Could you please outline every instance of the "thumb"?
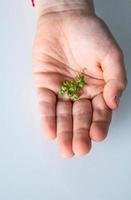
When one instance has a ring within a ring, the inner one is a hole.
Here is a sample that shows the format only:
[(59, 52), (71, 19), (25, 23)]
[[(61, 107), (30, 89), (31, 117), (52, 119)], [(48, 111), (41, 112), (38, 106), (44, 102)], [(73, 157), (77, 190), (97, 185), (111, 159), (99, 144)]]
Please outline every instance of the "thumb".
[(111, 110), (112, 108), (112, 110), (117, 108), (119, 104), (120, 97), (122, 94), (122, 93), (126, 87), (127, 83), (126, 71), (125, 70), (124, 63), (124, 59), (123, 55), (121, 51), (117, 50), (115, 53), (114, 51), (112, 55), (108, 55), (102, 64), (103, 72), (104, 79), (106, 83), (104, 88), (103, 95), (106, 103)]
[(119, 105), (120, 98), (124, 89), (125, 89), (125, 84), (119, 81), (119, 80), (111, 79), (113, 80), (109, 80), (106, 84), (104, 88), (104, 92), (103, 93), (106, 104), (112, 109), (116, 109)]

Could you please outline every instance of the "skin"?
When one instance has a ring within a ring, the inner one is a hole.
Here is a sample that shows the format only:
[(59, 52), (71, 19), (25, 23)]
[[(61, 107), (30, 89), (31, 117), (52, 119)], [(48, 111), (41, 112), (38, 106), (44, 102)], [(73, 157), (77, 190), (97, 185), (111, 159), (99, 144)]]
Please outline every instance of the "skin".
[[(124, 60), (122, 51), (104, 22), (94, 14), (89, 14), (85, 11), (82, 11), (78, 9), (51, 13), (39, 16), (33, 49), (33, 73), (38, 92), (38, 96), (41, 115), (42, 128), (44, 133), (48, 138), (53, 139), (57, 138), (60, 154), (64, 157), (71, 157), (74, 155), (82, 155), (86, 154), (90, 151), (92, 140), (98, 142), (103, 140), (106, 138), (109, 126), (111, 121), (112, 111), (118, 107), (119, 102), (119, 98), (126, 86), (127, 82), (124, 66)], [(79, 100), (74, 102), (69, 99), (65, 96), (58, 96), (57, 94), (58, 90), (64, 80), (70, 80), (76, 76), (83, 68), (85, 77), (86, 84), (81, 91), (81, 96)]]

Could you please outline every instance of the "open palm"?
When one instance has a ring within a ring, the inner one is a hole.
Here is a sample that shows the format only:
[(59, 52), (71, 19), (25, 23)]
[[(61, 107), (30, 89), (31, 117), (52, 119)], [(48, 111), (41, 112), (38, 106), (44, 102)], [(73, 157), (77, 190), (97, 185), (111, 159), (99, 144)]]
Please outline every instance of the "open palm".
[[(118, 107), (118, 99), (126, 85), (126, 77), (124, 67), (122, 52), (104, 22), (96, 16), (90, 16), (85, 13), (70, 11), (67, 12), (53, 13), (42, 16), (38, 22), (36, 35), (35, 38), (33, 50), (33, 72), (36, 84), (38, 88), (38, 94), (40, 106), (42, 125), (45, 134), (52, 139), (57, 137), (60, 151), (63, 156), (68, 157), (75, 155), (82, 155), (88, 152), (91, 148), (91, 140), (100, 141), (106, 137), (111, 119), (112, 110)], [(85, 77), (86, 84), (80, 93), (80, 99), (74, 102), (65, 96), (58, 95), (58, 91), (61, 85), (64, 80), (72, 80), (83, 68)]]

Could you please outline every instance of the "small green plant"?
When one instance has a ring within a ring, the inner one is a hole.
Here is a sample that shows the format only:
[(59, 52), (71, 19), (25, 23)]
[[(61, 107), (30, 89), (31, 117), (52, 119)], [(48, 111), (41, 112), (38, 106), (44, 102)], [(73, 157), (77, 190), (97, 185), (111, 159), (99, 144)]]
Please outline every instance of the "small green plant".
[(70, 97), (71, 100), (75, 101), (79, 99), (80, 98), (79, 91), (84, 87), (85, 83), (84, 77), (83, 73), (81, 73), (77, 75), (72, 81), (67, 81), (69, 80), (64, 81), (60, 87), (59, 92), (58, 90), (58, 94), (62, 95), (62, 94), (66, 93), (67, 96)]

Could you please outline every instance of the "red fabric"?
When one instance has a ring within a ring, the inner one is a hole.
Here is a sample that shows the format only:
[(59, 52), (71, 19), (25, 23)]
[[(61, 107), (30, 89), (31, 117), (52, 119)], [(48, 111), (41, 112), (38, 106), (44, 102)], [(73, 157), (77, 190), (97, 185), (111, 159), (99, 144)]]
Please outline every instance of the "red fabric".
[(30, 0), (32, 1), (32, 5), (34, 8), (35, 5), (34, 0)]

